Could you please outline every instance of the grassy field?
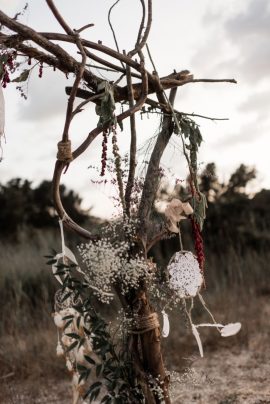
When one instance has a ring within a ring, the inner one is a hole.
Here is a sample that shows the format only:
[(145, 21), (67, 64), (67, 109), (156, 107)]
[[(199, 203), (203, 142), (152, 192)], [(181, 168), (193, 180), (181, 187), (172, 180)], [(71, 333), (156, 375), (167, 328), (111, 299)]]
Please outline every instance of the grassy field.
[[(183, 314), (175, 310), (170, 316), (172, 326), (170, 336), (163, 341), (166, 362), (169, 369), (176, 372), (174, 403), (215, 403), (226, 404), (242, 402), (253, 403), (270, 403), (265, 380), (268, 365), (270, 328), (268, 320), (270, 312), (269, 298), (270, 294), (270, 254), (258, 254), (254, 252), (247, 252), (244, 256), (240, 256), (231, 248), (229, 253), (224, 257), (208, 253), (206, 278), (207, 288), (204, 292), (204, 297), (218, 321), (226, 323), (237, 321), (242, 321), (242, 331), (236, 336), (228, 339), (222, 338), (212, 330), (202, 330), (201, 335), (205, 351), (206, 359), (199, 359), (197, 346), (185, 322)], [(52, 248), (59, 250), (59, 240), (50, 233), (43, 235), (36, 233), (33, 238), (22, 237), (19, 244), (1, 244), (0, 249), (0, 303), (1, 311), (0, 334), (0, 383), (2, 387), (0, 395), (0, 402), (7, 403), (65, 403), (69, 401), (69, 391), (66, 387), (68, 378), (63, 359), (56, 358), (55, 351), (57, 336), (51, 315), (53, 308), (53, 295), (58, 286), (43, 258)], [(208, 321), (207, 315), (197, 308), (194, 312), (195, 321)], [(244, 395), (245, 386), (252, 390), (249, 397)], [(236, 373), (238, 378), (238, 385), (236, 381)]]

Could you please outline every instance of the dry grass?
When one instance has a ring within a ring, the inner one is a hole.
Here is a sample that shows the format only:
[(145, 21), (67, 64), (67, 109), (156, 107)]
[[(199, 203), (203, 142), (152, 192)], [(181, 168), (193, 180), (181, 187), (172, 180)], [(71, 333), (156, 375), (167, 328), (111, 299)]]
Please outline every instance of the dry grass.
[(51, 318), (53, 296), (56, 286), (50, 271), (43, 256), (56, 244), (52, 236), (45, 238), (37, 233), (33, 241), (28, 239), (22, 240), (20, 244), (14, 245), (1, 245), (0, 252), (0, 303), (1, 311), (0, 334), (0, 375), (14, 374), (18, 377), (27, 377), (33, 374), (40, 376), (48, 371), (56, 371), (64, 367), (55, 361), (54, 350), (56, 335)]
[[(61, 382), (62, 400), (58, 399), (53, 387), (47, 387), (65, 377), (66, 373), (63, 360), (56, 358), (55, 351), (57, 336), (51, 317), (54, 292), (57, 286), (43, 257), (51, 248), (60, 249), (53, 235), (49, 234), (45, 237), (37, 233), (31, 242), (28, 238), (23, 239), (19, 245), (2, 245), (0, 249), (0, 303), (1, 311), (0, 334), (0, 383), (3, 387), (1, 392), (10, 400), (5, 402), (34, 403), (67, 402), (69, 396)], [(170, 315), (171, 331), (169, 338), (163, 341), (166, 361), (168, 368), (184, 374), (192, 365), (199, 375), (205, 368), (213, 379), (214, 366), (218, 366), (218, 358), (220, 353), (231, 360), (238, 355), (240, 359), (239, 370), (245, 361), (245, 355), (249, 355), (249, 363), (264, 367), (262, 353), (267, 352), (270, 333), (270, 327), (267, 320), (270, 313), (270, 306), (267, 300), (270, 293), (270, 269), (269, 265), (270, 254), (260, 255), (251, 251), (241, 256), (232, 249), (225, 257), (208, 254), (207, 283), (208, 288), (204, 293), (205, 300), (218, 321), (226, 322), (242, 321), (242, 329), (238, 336), (223, 340), (214, 330), (201, 330), (201, 336), (205, 351), (206, 361), (198, 360), (196, 343), (186, 325), (183, 314), (176, 310)], [(232, 393), (223, 391), (221, 398), (205, 402), (206, 398), (195, 399), (189, 396), (183, 385), (184, 401), (174, 401), (186, 403), (197, 402), (206, 403), (210, 402), (225, 403), (242, 402), (239, 398), (239, 390), (232, 389)], [(197, 301), (197, 307), (194, 311), (194, 322), (209, 320)], [(19, 390), (25, 389), (26, 401), (14, 400)], [(192, 386), (195, 396), (204, 397), (196, 387)], [(225, 371), (222, 366), (215, 371), (219, 373)], [(48, 388), (51, 393), (51, 401), (47, 398)], [(225, 368), (228, 375), (224, 378), (228, 381), (229, 369)]]

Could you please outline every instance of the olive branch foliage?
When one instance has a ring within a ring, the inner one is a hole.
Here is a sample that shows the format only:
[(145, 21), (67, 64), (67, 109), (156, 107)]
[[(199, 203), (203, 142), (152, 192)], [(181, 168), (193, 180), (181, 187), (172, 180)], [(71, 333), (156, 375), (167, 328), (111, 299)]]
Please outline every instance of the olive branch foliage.
[[(58, 263), (54, 255), (47, 255), (48, 260), (46, 264), (51, 265), (56, 264), (57, 270), (54, 276), (61, 276), (63, 282), (62, 289), (62, 303), (74, 295), (74, 299), (77, 303), (72, 307), (80, 314), (76, 321), (78, 326), (83, 318), (85, 324), (90, 325), (83, 327), (85, 334), (91, 338), (93, 346), (93, 350), (100, 360), (98, 362), (89, 355), (84, 355), (85, 360), (90, 366), (86, 366), (76, 363), (76, 370), (79, 374), (79, 382), (88, 380), (92, 375), (99, 380), (90, 384), (84, 395), (84, 399), (88, 398), (90, 402), (95, 401), (101, 394), (105, 394), (100, 399), (100, 403), (108, 404), (111, 403), (123, 404), (128, 403), (144, 403), (143, 393), (140, 384), (136, 383), (137, 379), (132, 364), (132, 358), (129, 350), (124, 347), (119, 348), (113, 341), (110, 333), (108, 329), (109, 325), (102, 317), (94, 307), (95, 303), (92, 295), (89, 291), (88, 286), (80, 277), (76, 276), (76, 269), (77, 265), (71, 264)], [(68, 347), (66, 353), (83, 345), (85, 338), (74, 332), (65, 334), (76, 340)], [(64, 331), (70, 325), (73, 320), (74, 316), (71, 314), (63, 318), (66, 322), (64, 327)]]

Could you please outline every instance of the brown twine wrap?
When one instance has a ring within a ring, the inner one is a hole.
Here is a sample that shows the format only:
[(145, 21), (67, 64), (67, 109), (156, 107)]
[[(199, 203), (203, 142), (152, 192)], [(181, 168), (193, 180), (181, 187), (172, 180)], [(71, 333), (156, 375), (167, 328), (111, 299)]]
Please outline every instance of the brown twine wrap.
[(72, 161), (73, 159), (71, 148), (71, 141), (69, 140), (65, 141), (62, 141), (58, 142), (57, 147), (58, 145), (57, 159), (60, 161), (68, 163)]
[(135, 318), (132, 319), (132, 326), (129, 332), (133, 334), (142, 334), (152, 330), (155, 329), (159, 328), (160, 326), (157, 313), (151, 313), (150, 315), (146, 316), (139, 316)]

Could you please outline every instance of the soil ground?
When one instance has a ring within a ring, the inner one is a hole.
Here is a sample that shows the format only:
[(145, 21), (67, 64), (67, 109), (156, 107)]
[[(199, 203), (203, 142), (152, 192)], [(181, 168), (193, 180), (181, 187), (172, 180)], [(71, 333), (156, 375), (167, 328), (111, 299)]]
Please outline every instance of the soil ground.
[[(236, 404), (240, 403), (251, 404), (270, 404), (270, 386), (269, 382), (270, 368), (270, 358), (269, 352), (265, 352), (254, 350), (231, 351), (226, 348), (217, 352), (209, 353), (206, 358), (199, 359), (193, 363), (189, 370), (180, 376), (180, 382), (173, 384), (173, 398), (172, 402), (175, 404), (189, 404), (193, 403), (202, 404)], [(0, 403), (5, 404), (64, 404), (71, 403), (71, 398), (70, 387), (68, 379), (56, 382), (55, 380), (46, 379), (42, 379), (38, 382), (29, 380), (24, 382), (20, 382), (8, 381), (8, 377), (6, 380), (2, 380), (3, 385), (0, 396)]]
[[(270, 326), (269, 322), (270, 312), (269, 296), (257, 299), (257, 313), (251, 313), (249, 319), (241, 332), (243, 336), (234, 340), (226, 339), (215, 339), (203, 336), (205, 352), (205, 358), (189, 357), (187, 362), (188, 366), (181, 364), (177, 357), (177, 353), (173, 348), (174, 363), (172, 375), (172, 404), (190, 404), (194, 403), (201, 404), (270, 404), (270, 349), (269, 345), (270, 335)], [(11, 373), (0, 378), (0, 404), (71, 404), (71, 391), (68, 376), (63, 374), (61, 379), (55, 379), (49, 376), (17, 381)], [(192, 339), (192, 352), (197, 348)]]

